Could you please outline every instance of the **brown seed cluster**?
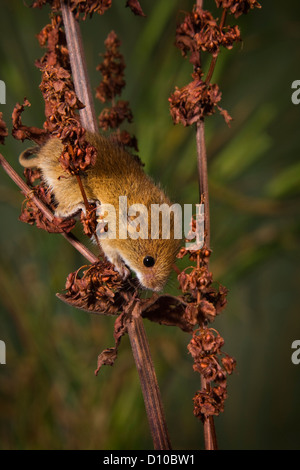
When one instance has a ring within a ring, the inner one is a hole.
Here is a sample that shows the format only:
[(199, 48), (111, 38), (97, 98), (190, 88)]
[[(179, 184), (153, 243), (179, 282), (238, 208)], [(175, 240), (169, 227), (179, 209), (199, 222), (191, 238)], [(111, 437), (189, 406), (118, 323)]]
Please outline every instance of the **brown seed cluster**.
[(119, 95), (120, 95), (125, 85), (124, 75), (125, 65), (123, 56), (119, 51), (121, 43), (114, 31), (111, 31), (108, 35), (104, 43), (106, 49), (104, 54), (102, 54), (103, 59), (101, 63), (97, 66), (97, 70), (100, 71), (103, 77), (101, 82), (98, 87), (96, 93), (96, 97), (103, 102), (110, 101)]
[(4, 145), (5, 141), (5, 139), (8, 135), (8, 132), (6, 124), (3, 119), (3, 114), (4, 113), (0, 112), (0, 144)]
[(221, 27), (211, 13), (196, 6), (194, 6), (193, 11), (187, 14), (183, 22), (176, 28), (176, 38), (175, 45), (181, 50), (184, 57), (186, 57), (189, 52), (190, 54), (190, 62), (196, 67), (200, 67), (201, 69), (200, 51), (208, 52), (214, 57), (218, 55), (221, 46), (231, 49), (234, 43), (235, 42), (240, 40), (240, 32), (238, 26), (233, 26)]
[[(28, 224), (33, 225), (50, 233), (60, 233), (64, 232), (68, 233), (75, 227), (76, 221), (71, 218), (66, 219), (54, 217), (50, 222), (31, 199), (26, 199), (23, 204), (22, 211), (19, 220)], [(34, 191), (35, 196), (48, 207), (54, 211), (54, 207), (52, 203), (51, 196), (49, 192), (44, 186), (40, 184), (35, 186)]]
[[(228, 290), (220, 284), (214, 285), (212, 274), (209, 270), (209, 261), (211, 250), (204, 247), (198, 250), (182, 248), (178, 254), (177, 258), (189, 257), (195, 264), (186, 268), (178, 275), (178, 279), (185, 303), (183, 317), (187, 324), (193, 325), (192, 338), (187, 348), (194, 359), (193, 369), (199, 373), (204, 380), (204, 384), (194, 397), (194, 415), (204, 422), (210, 415), (217, 415), (224, 410), (224, 405), (227, 394), (227, 375), (232, 373), (235, 365), (235, 360), (221, 352), (224, 341), (217, 331), (205, 326), (214, 321), (217, 315), (221, 313), (227, 304), (227, 296)], [(195, 234), (196, 228), (196, 221), (193, 217), (191, 224), (191, 229)]]
[(60, 138), (65, 145), (64, 150), (60, 159), (63, 169), (73, 174), (77, 174), (94, 164), (96, 159), (96, 149), (86, 142), (85, 137), (85, 131), (80, 124), (78, 110), (84, 107), (78, 99), (75, 92), (71, 74), (68, 51), (66, 45), (65, 35), (62, 29), (62, 19), (60, 15), (52, 17), (51, 24), (47, 25), (40, 33), (38, 37), (40, 45), (47, 48), (46, 54), (35, 64), (40, 68), (42, 75), (42, 81), (40, 86), (45, 102), (45, 110), (46, 120), (44, 127), (51, 135), (55, 135)]
[[(89, 16), (90, 18), (95, 13), (102, 15), (110, 8), (112, 4), (112, 0), (70, 0), (69, 2), (70, 8), (77, 20), (81, 18), (84, 20)], [(40, 8), (46, 4), (50, 4), (53, 11), (60, 11), (61, 7), (61, 0), (35, 0), (31, 6), (34, 8)], [(132, 12), (136, 15), (141, 16), (146, 16), (144, 13), (138, 0), (127, 0), (126, 4), (125, 6), (130, 8)]]
[[(30, 198), (24, 201), (19, 219), (20, 220), (31, 225), (35, 225), (39, 228), (45, 230), (50, 233), (58, 233), (71, 231), (75, 224), (74, 218), (67, 221), (54, 217), (52, 221), (49, 221), (43, 213)], [(25, 98), (23, 105), (17, 103), (12, 114), (12, 122), (13, 126), (12, 130), (12, 134), (16, 139), (24, 141), (26, 139), (32, 140), (41, 146), (49, 137), (48, 131), (31, 126), (32, 127), (27, 126), (22, 123), (21, 116), (25, 108), (30, 105), (29, 101)], [(51, 194), (40, 179), (41, 175), (40, 171), (36, 169), (25, 169), (24, 173), (27, 183), (32, 189), (37, 197), (53, 212), (55, 210), (52, 199)]]
[(237, 19), (240, 15), (244, 14), (248, 13), (250, 9), (257, 8), (261, 8), (261, 6), (257, 0), (216, 0), (217, 7), (221, 7), (225, 9), (229, 9), (230, 13), (234, 15)]
[(205, 380), (206, 386), (197, 392), (193, 399), (194, 403), (194, 414), (203, 421), (211, 415), (217, 415), (224, 410), (224, 404), (227, 397), (227, 375), (233, 374), (236, 364), (236, 360), (221, 351), (224, 344), (224, 340), (217, 331), (211, 328), (202, 327), (194, 331), (192, 339), (188, 345), (188, 349), (193, 358), (194, 362), (193, 368), (196, 372), (200, 373)]
[(89, 203), (89, 210), (84, 213), (82, 210), (80, 214), (80, 219), (85, 235), (91, 238), (95, 235), (97, 228), (98, 221), (97, 218), (97, 213), (96, 211), (97, 207), (96, 203)]
[(103, 109), (99, 116), (99, 127), (105, 131), (113, 130), (111, 137), (117, 142), (128, 149), (133, 149), (138, 151), (138, 146), (136, 136), (131, 136), (127, 130), (121, 130), (120, 127), (124, 121), (131, 123), (133, 119), (133, 115), (128, 101), (121, 100), (115, 101), (115, 98), (121, 94), (126, 84), (124, 77), (125, 63), (124, 58), (120, 51), (121, 42), (114, 31), (110, 31), (105, 42), (105, 53), (101, 55), (103, 59), (96, 69), (102, 73), (102, 79), (96, 91), (96, 97), (103, 103), (111, 102), (111, 106)]
[[(72, 11), (77, 19), (80, 18), (80, 14), (84, 15), (82, 16), (84, 21), (89, 14), (90, 18), (95, 13), (102, 15), (111, 7), (112, 0), (70, 0), (69, 4)], [(61, 7), (61, 0), (35, 0), (31, 7), (36, 8), (40, 8), (46, 4), (50, 4), (53, 11), (60, 11)]]
[(214, 286), (212, 273), (208, 270), (208, 263), (211, 251), (205, 248), (197, 251), (190, 252), (183, 247), (177, 255), (178, 259), (188, 255), (192, 261), (196, 259), (197, 264), (189, 267), (182, 271), (178, 276), (180, 287), (184, 295), (184, 299), (187, 304), (185, 311), (185, 315), (189, 320), (190, 323), (196, 325), (214, 321), (215, 317), (222, 312), (225, 307), (227, 302), (226, 298), (228, 291), (223, 285)]
[(15, 107), (12, 114), (12, 134), (15, 139), (23, 141), (26, 139), (31, 140), (40, 145), (41, 145), (46, 141), (48, 137), (48, 133), (46, 130), (37, 128), (33, 126), (30, 127), (23, 124), (22, 121), (21, 116), (25, 109), (25, 107), (30, 107), (31, 105), (29, 101), (25, 97), (23, 105), (17, 103)]
[(174, 92), (169, 99), (171, 116), (175, 124), (181, 123), (185, 126), (191, 125), (205, 118), (205, 116), (213, 115), (217, 107), (224, 117), (228, 124), (232, 119), (225, 109), (224, 111), (218, 104), (221, 99), (221, 93), (217, 84), (208, 84), (197, 77), (197, 74), (194, 74), (195, 79), (187, 85), (180, 89), (176, 87)]
[(95, 372), (96, 376), (103, 365), (113, 365), (117, 355), (119, 345), (122, 337), (127, 332), (127, 323), (131, 321), (134, 314), (133, 310), (136, 309), (136, 316), (141, 314), (142, 303), (137, 302), (134, 308), (133, 306), (136, 301), (137, 289), (135, 281), (131, 279), (123, 280), (114, 269), (111, 263), (101, 261), (89, 266), (85, 266), (74, 272), (69, 274), (66, 281), (65, 290), (65, 294), (59, 294), (58, 297), (63, 301), (76, 308), (83, 309), (90, 312), (102, 315), (118, 315), (115, 321), (114, 330), (115, 347), (109, 348), (102, 351), (98, 357), (97, 368)]
[[(186, 14), (182, 23), (177, 26), (175, 44), (185, 58), (189, 55), (189, 59), (193, 66), (192, 81), (182, 88), (176, 87), (174, 92), (169, 99), (171, 117), (175, 124), (181, 123), (185, 126), (193, 125), (202, 121), (208, 116), (213, 115), (217, 108), (228, 125), (232, 119), (228, 112), (220, 107), (221, 93), (217, 84), (212, 84), (211, 80), (215, 66), (221, 47), (231, 49), (235, 43), (241, 40), (240, 30), (237, 25), (231, 26), (225, 26), (227, 14), (231, 14), (237, 17), (255, 7), (261, 8), (257, 0), (216, 0), (217, 7), (222, 9), (220, 20), (215, 19), (209, 11), (204, 10), (197, 5), (193, 7), (192, 12)], [(178, 258), (189, 257), (195, 264), (183, 270), (178, 276), (180, 287), (183, 293), (182, 303), (180, 307), (184, 309), (183, 318), (186, 324), (194, 327), (199, 326), (194, 332), (188, 348), (194, 359), (194, 370), (200, 373), (203, 379), (202, 389), (194, 396), (194, 414), (204, 422), (208, 420), (209, 416), (218, 415), (224, 408), (224, 403), (227, 396), (226, 379), (228, 374), (232, 373), (235, 366), (235, 360), (226, 354), (220, 361), (221, 349), (224, 341), (217, 332), (206, 327), (207, 323), (213, 321), (226, 305), (227, 289), (220, 285), (214, 286), (212, 275), (208, 268), (210, 250), (205, 247), (200, 250), (193, 251), (183, 248), (179, 251)], [(210, 66), (205, 79), (202, 66), (202, 52), (211, 55)], [(191, 227), (194, 233), (196, 223), (192, 218)]]
[[(189, 59), (194, 67), (194, 71), (192, 75), (193, 81), (180, 89), (177, 86), (174, 93), (169, 97), (170, 111), (174, 123), (182, 123), (184, 126), (191, 125), (202, 120), (207, 116), (211, 116), (218, 109), (228, 125), (232, 119), (228, 112), (220, 107), (221, 94), (218, 85), (210, 83), (212, 73), (221, 47), (231, 49), (235, 43), (241, 40), (240, 30), (237, 25), (231, 26), (225, 25), (226, 13), (230, 13), (237, 17), (255, 7), (260, 7), (259, 3), (255, 0), (216, 0), (217, 6), (223, 9), (220, 21), (213, 17), (210, 12), (194, 5), (192, 12), (186, 14), (182, 23), (177, 26), (175, 44), (186, 58), (189, 54)], [(211, 66), (208, 72), (206, 79), (203, 79), (201, 52), (209, 53), (212, 58)]]
[(78, 304), (81, 308), (84, 304), (84, 309), (108, 315), (116, 315), (119, 311), (123, 303), (123, 299), (120, 293), (126, 284), (126, 290), (130, 292), (130, 286), (120, 278), (119, 274), (114, 270), (112, 265), (108, 262), (99, 262), (88, 267), (82, 268), (74, 273), (70, 273), (66, 282), (66, 300), (71, 299), (73, 305)]
[(115, 129), (119, 127), (122, 123), (122, 122), (126, 120), (130, 123), (133, 119), (132, 111), (129, 107), (128, 101), (118, 100), (116, 105), (111, 108), (104, 108), (101, 113), (99, 117), (99, 124), (101, 128), (105, 131), (109, 129)]
[[(38, 35), (39, 44), (47, 50), (42, 58), (36, 61), (36, 66), (41, 70), (42, 76), (40, 87), (45, 103), (45, 121), (42, 129), (27, 126), (22, 123), (21, 116), (25, 108), (31, 104), (25, 99), (23, 105), (16, 104), (12, 117), (13, 127), (12, 133), (15, 138), (20, 140), (29, 139), (34, 141), (40, 146), (51, 136), (55, 136), (61, 139), (64, 147), (60, 160), (62, 168), (72, 174), (78, 176), (91, 165), (95, 164), (96, 150), (85, 140), (85, 130), (80, 124), (78, 112), (83, 106), (77, 98), (74, 89), (71, 73), (65, 35), (62, 28), (62, 19), (60, 15), (52, 15), (50, 24), (46, 25)], [(72, 218), (67, 222), (62, 219), (54, 218), (54, 223), (48, 221), (46, 217), (42, 214), (32, 201), (25, 201), (20, 220), (31, 224), (35, 222), (38, 227), (52, 233), (72, 230), (76, 222)], [(42, 180), (37, 184), (40, 174), (38, 170), (25, 169), (24, 173), (28, 184), (33, 187), (35, 192), (50, 209), (54, 211), (50, 192), (46, 189)], [(91, 233), (94, 222), (93, 217), (87, 213), (84, 228), (87, 234)]]

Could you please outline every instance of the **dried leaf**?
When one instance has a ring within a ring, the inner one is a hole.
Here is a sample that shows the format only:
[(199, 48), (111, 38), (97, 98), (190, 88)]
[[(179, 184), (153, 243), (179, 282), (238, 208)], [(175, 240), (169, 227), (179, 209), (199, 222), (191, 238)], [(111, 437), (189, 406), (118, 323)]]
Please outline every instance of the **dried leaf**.
[(118, 352), (118, 348), (122, 338), (127, 330), (127, 322), (131, 320), (126, 316), (127, 315), (123, 313), (118, 316), (115, 322), (114, 329), (114, 334), (115, 346), (102, 351), (98, 357), (97, 362), (97, 368), (95, 371), (95, 375), (97, 375), (103, 365), (108, 365), (112, 366), (116, 360)]
[(126, 5), (127, 8), (128, 6), (135, 15), (146, 17), (144, 16), (146, 16), (144, 13), (138, 0), (127, 0)]
[(48, 132), (43, 129), (40, 129), (33, 126), (29, 127), (25, 125), (23, 125), (21, 119), (21, 115), (26, 107), (30, 107), (31, 105), (29, 101), (25, 97), (23, 105), (17, 103), (13, 111), (12, 116), (12, 125), (13, 123), (12, 135), (18, 140), (24, 141), (26, 139), (32, 140), (38, 144), (41, 145), (46, 142), (49, 137)]

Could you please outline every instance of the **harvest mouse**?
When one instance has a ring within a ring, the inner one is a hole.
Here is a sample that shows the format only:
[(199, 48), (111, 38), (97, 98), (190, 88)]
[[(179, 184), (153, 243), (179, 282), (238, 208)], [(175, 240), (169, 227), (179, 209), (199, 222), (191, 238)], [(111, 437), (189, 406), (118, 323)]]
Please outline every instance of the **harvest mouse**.
[[(97, 152), (96, 162), (94, 166), (90, 166), (81, 176), (82, 184), (89, 202), (97, 202), (101, 205), (111, 204), (118, 215), (119, 207), (119, 196), (126, 196), (128, 207), (134, 204), (142, 204), (147, 208), (150, 218), (151, 204), (166, 204), (170, 207), (171, 203), (161, 188), (157, 186), (143, 170), (139, 162), (122, 147), (111, 140), (100, 135), (87, 133), (87, 141), (95, 147)], [(121, 238), (117, 232), (114, 239), (108, 238), (100, 239), (101, 246), (106, 256), (124, 278), (129, 272), (127, 267), (134, 271), (141, 285), (145, 288), (155, 291), (161, 291), (168, 278), (180, 246), (180, 240), (175, 239), (171, 221), (171, 235), (169, 239), (151, 237), (150, 222), (147, 238)], [(52, 137), (38, 151), (35, 157), (29, 159), (26, 151), (21, 154), (19, 160), (22, 165), (27, 168), (40, 168), (43, 179), (53, 194), (57, 205), (55, 215), (59, 217), (69, 217), (80, 210), (85, 210), (83, 198), (76, 177), (64, 171), (59, 162), (64, 146), (58, 138)]]

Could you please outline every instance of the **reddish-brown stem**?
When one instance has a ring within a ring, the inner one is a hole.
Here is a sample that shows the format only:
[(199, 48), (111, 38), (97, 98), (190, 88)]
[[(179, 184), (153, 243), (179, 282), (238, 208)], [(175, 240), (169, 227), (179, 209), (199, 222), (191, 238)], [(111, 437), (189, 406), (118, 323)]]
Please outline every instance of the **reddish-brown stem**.
[[(199, 289), (197, 291), (197, 304), (200, 304), (201, 298), (201, 293)], [(198, 252), (197, 257), (197, 268), (199, 271), (200, 267), (200, 255)]]
[[(128, 328), (128, 332), (136, 365), (139, 375), (149, 424), (152, 435), (155, 450), (170, 450), (171, 446), (166, 425), (160, 393), (157, 383), (155, 372), (143, 323), (142, 318), (133, 318)], [(62, 1), (61, 3), (63, 20), (68, 48), (70, 56), (70, 61), (76, 94), (85, 106), (80, 112), (81, 123), (85, 129), (94, 132), (98, 132), (98, 128), (87, 70), (79, 25), (70, 9), (68, 4)]]
[[(205, 82), (208, 83), (210, 82), (215, 68), (218, 56), (218, 55), (212, 58)], [(227, 9), (223, 9), (221, 18), (219, 26), (220, 30), (222, 30), (225, 24), (227, 13)]]
[(84, 245), (70, 232), (71, 233), (62, 233), (62, 235), (77, 251), (81, 253), (81, 255), (85, 258), (91, 263), (93, 264), (98, 262), (99, 260), (97, 256), (93, 253)]
[(219, 26), (221, 30), (222, 30), (225, 24), (227, 13), (227, 8), (224, 8), (222, 12), (222, 14)]
[(83, 199), (85, 207), (87, 211), (89, 210), (90, 206), (88, 202), (86, 194), (83, 186), (82, 181), (80, 177), (80, 175), (76, 174), (77, 183), (78, 183)]
[[(201, 120), (197, 123), (196, 134), (198, 165), (198, 173), (199, 185), (200, 201), (204, 203), (204, 226), (205, 232), (204, 241), (206, 249), (210, 247), (210, 223), (209, 200), (208, 180), (207, 161), (205, 138), (205, 128), (204, 121)], [(217, 450), (217, 442), (213, 417), (211, 416), (204, 420), (204, 434), (205, 450)], [(205, 380), (202, 376), (202, 389), (206, 389), (207, 385)], [(200, 268), (200, 258), (198, 254), (197, 261), (197, 268)], [(200, 290), (197, 295), (197, 301), (200, 302)]]
[[(204, 435), (205, 449), (208, 450), (216, 450), (218, 449), (217, 440), (215, 429), (214, 420), (213, 416), (209, 416), (205, 418), (204, 423)], [(210, 390), (210, 385), (202, 375), (201, 377), (201, 381), (202, 389), (207, 391), (208, 393)]]
[(53, 213), (35, 196), (32, 189), (28, 187), (21, 177), (20, 177), (7, 161), (1, 153), (0, 155), (0, 163), (3, 168), (8, 175), (21, 190), (25, 197), (30, 198), (43, 213), (47, 219), (51, 222), (53, 221), (54, 217)]
[(168, 433), (160, 396), (160, 393), (156, 376), (147, 339), (145, 332), (142, 318), (138, 317), (128, 324), (127, 329), (140, 380), (146, 411), (148, 416), (151, 433), (155, 450), (171, 450), (171, 445)]
[[(37, 197), (35, 196), (33, 191), (23, 180), (16, 172), (7, 161), (1, 153), (0, 156), (0, 164), (8, 175), (15, 183), (20, 189), (26, 198), (31, 199), (47, 219), (52, 223), (54, 219), (54, 216), (50, 209)], [(78, 251), (87, 259), (92, 263), (99, 261), (96, 255), (95, 255), (86, 248), (73, 234), (64, 232), (62, 234), (67, 241)]]
[(205, 232), (204, 243), (206, 248), (210, 248), (210, 224), (209, 201), (208, 179), (207, 164), (207, 160), (205, 140), (205, 127), (204, 120), (200, 120), (196, 126), (196, 141), (197, 147), (198, 169), (198, 177), (200, 198), (200, 202), (204, 203), (204, 226)]
[[(197, 164), (198, 168), (199, 198), (201, 203), (204, 203), (204, 228), (205, 232), (204, 237), (204, 242), (205, 248), (210, 248), (210, 222), (209, 199), (208, 181), (207, 160), (205, 137), (205, 127), (204, 120), (199, 120), (196, 125)], [(204, 428), (204, 442), (206, 450), (217, 450), (217, 441), (213, 416), (205, 418), (203, 426)], [(213, 73), (216, 61), (213, 57), (208, 74), (209, 81)], [(204, 390), (209, 386), (203, 376), (201, 376), (201, 385)], [(197, 0), (197, 7), (203, 9), (203, 0)], [(200, 269), (200, 257), (198, 254), (197, 259), (197, 268)], [(197, 302), (200, 303), (200, 291), (197, 292)], [(222, 16), (220, 24), (224, 24), (226, 16)], [(201, 52), (200, 54), (199, 60), (201, 65)]]
[(89, 81), (87, 69), (79, 25), (77, 20), (75, 21), (74, 16), (67, 2), (61, 1), (62, 16), (65, 30), (71, 66), (74, 83), (75, 91), (78, 98), (85, 106), (83, 109), (80, 109), (80, 116), (83, 127), (91, 132), (98, 133), (98, 127), (93, 101), (91, 89), (89, 85)]

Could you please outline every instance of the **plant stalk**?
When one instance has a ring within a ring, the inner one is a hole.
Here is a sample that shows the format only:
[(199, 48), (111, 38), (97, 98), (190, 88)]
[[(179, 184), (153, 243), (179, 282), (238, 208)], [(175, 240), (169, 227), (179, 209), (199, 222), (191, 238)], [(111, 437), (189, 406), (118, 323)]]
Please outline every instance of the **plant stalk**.
[(149, 424), (155, 450), (171, 450), (171, 444), (167, 429), (159, 388), (155, 371), (152, 360), (148, 342), (145, 332), (142, 317), (132, 319), (134, 320), (128, 324), (127, 329), (140, 380), (147, 416), (148, 416)]
[[(207, 160), (207, 156), (205, 140), (205, 124), (203, 119), (197, 122), (196, 127), (197, 162), (198, 168), (198, 173), (199, 195), (200, 203), (204, 203), (204, 247), (210, 249), (210, 220), (209, 197), (208, 179)], [(203, 427), (204, 429), (204, 442), (206, 450), (217, 450), (217, 441), (213, 416), (209, 416), (204, 421)], [(201, 385), (203, 390), (208, 389), (209, 386), (203, 376), (201, 376)], [(210, 78), (214, 70), (215, 62), (213, 58), (208, 74)], [(197, 7), (201, 9), (203, 8), (203, 0), (197, 0)], [(198, 255), (197, 266), (199, 269), (200, 259)], [(221, 23), (225, 21), (225, 16), (222, 15)], [(201, 301), (199, 297), (198, 302)]]
[(62, 14), (66, 37), (75, 90), (77, 97), (85, 107), (79, 111), (81, 122), (84, 128), (94, 133), (98, 133), (99, 132), (92, 95), (91, 88), (89, 84), (89, 80), (87, 68), (79, 24), (75, 19), (68, 3), (62, 0), (61, 5)]
[[(145, 331), (142, 318), (133, 318), (128, 327), (128, 333), (130, 340), (135, 361), (139, 376), (146, 410), (155, 450), (170, 450), (171, 446), (163, 410), (162, 402), (155, 372)], [(86, 65), (85, 58), (80, 29), (78, 22), (75, 18), (68, 4), (62, 1), (61, 4), (63, 21), (70, 58), (71, 67), (75, 90), (77, 97), (85, 106), (80, 112), (81, 123), (84, 128), (92, 132), (99, 132)]]
[[(206, 83), (209, 83), (212, 77), (216, 64), (218, 56), (218, 55), (214, 57), (213, 57), (210, 64), (209, 70), (207, 76), (205, 80)], [(227, 9), (224, 8), (222, 12), (222, 14), (219, 26), (220, 30), (222, 30), (225, 24), (227, 13)]]
[(207, 160), (205, 140), (205, 125), (204, 120), (200, 120), (196, 126), (196, 134), (197, 154), (198, 172), (199, 194), (200, 202), (204, 204), (204, 228), (205, 232), (204, 239), (204, 244), (206, 248), (210, 249), (210, 222), (209, 199), (208, 179)]
[[(9, 177), (10, 177), (19, 188), (26, 198), (31, 199), (47, 219), (51, 222), (56, 218), (51, 211), (39, 198), (35, 196), (33, 191), (23, 180), (16, 172), (7, 161), (1, 153), (0, 156), (0, 164)], [(92, 263), (99, 261), (96, 255), (95, 255), (78, 240), (74, 234), (70, 233), (63, 232), (62, 235), (69, 243), (89, 261)]]

